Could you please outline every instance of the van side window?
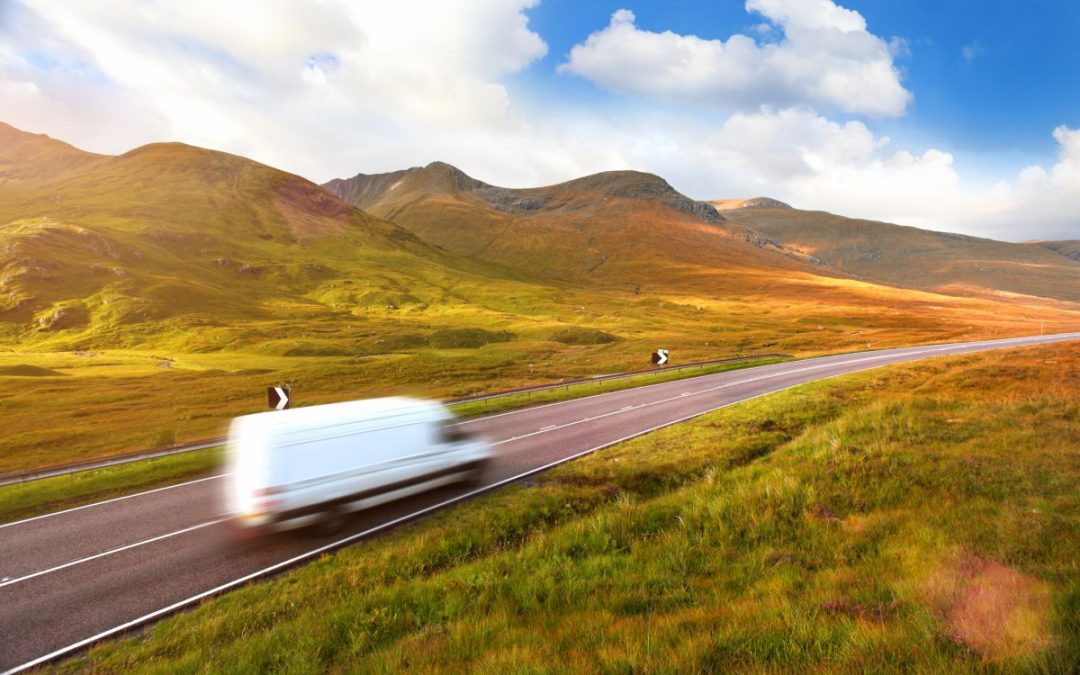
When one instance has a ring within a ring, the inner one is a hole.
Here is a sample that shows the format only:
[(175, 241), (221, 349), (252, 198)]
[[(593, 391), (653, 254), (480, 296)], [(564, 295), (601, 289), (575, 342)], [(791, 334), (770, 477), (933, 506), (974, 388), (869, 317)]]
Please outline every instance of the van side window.
[(439, 441), (445, 443), (461, 442), (470, 439), (470, 434), (460, 427), (455, 419), (450, 421), (444, 422), (440, 425), (439, 437)]

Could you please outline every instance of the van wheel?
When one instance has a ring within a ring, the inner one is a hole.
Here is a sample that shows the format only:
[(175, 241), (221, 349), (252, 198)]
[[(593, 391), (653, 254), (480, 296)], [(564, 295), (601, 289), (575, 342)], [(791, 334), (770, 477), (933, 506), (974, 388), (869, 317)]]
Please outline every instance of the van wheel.
[(335, 506), (323, 512), (315, 526), (316, 531), (319, 535), (328, 536), (337, 534), (343, 530), (345, 526), (347, 518), (347, 512), (343, 507)]
[(478, 488), (482, 486), (487, 472), (488, 464), (489, 463), (485, 462), (468, 473), (467, 477), (463, 482), (464, 485), (469, 488)]

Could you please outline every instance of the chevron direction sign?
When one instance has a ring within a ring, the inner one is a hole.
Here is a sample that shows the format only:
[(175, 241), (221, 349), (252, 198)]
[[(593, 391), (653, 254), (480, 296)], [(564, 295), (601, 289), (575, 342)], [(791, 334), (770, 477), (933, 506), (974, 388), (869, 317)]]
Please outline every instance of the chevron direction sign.
[(661, 366), (667, 364), (669, 360), (669, 354), (667, 349), (658, 349), (652, 353), (651, 361), (654, 365)]
[(268, 404), (271, 409), (278, 410), (288, 409), (291, 404), (291, 387), (288, 383), (281, 386), (267, 387), (268, 397)]

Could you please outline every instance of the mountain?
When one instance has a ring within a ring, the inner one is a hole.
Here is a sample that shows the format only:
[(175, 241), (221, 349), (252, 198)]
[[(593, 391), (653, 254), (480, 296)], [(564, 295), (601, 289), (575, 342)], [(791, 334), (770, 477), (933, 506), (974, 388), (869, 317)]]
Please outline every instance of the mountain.
[(605, 172), (546, 187), (516, 189), (494, 186), (473, 178), (451, 165), (436, 161), (430, 165), (384, 174), (360, 174), (348, 179), (336, 179), (322, 185), (328, 192), (370, 213), (405, 227), (423, 240), (464, 256), (542, 278), (627, 287), (655, 286), (700, 287), (715, 284), (717, 274), (753, 268), (820, 273), (810, 259), (743, 226), (732, 224), (712, 205), (687, 198), (658, 176), (634, 171)]
[(1025, 242), (1025, 244), (1045, 248), (1051, 250), (1072, 260), (1080, 262), (1080, 240), (1062, 240), (1060, 241), (1037, 241)]
[(77, 171), (81, 168), (104, 159), (104, 156), (80, 150), (68, 144), (51, 138), (43, 134), (33, 134), (19, 130), (0, 121), (0, 185), (10, 185), (53, 178)]
[(429, 278), (477, 284), (476, 266), (437, 250), (401, 228), (352, 207), (303, 178), (237, 156), (176, 143), (150, 144), (115, 157), (87, 153), (45, 136), (28, 134), (6, 127), (0, 130), (0, 156), (3, 168), (0, 184), (0, 334), (27, 344), (75, 348), (175, 343), (179, 349), (205, 350), (231, 343), (273, 342), (295, 334), (317, 332), (320, 321), (334, 324), (367, 306), (391, 306), (443, 297), (446, 292)]
[[(490, 186), (442, 162), (374, 177), (361, 175), (321, 187), (301, 177), (238, 156), (177, 143), (153, 143), (114, 157), (88, 153), (53, 139), (4, 127), (0, 140), (0, 345), (23, 351), (153, 350), (164, 355), (216, 352), (337, 358), (387, 354), (408, 359), (381, 372), (428, 380), (434, 372), (455, 373), (455, 381), (490, 380), (491, 369), (524, 373), (544, 362), (561, 378), (583, 349), (614, 369), (626, 369), (659, 343), (677, 343), (685, 358), (756, 348), (820, 349), (825, 345), (847, 348), (879, 335), (893, 343), (1030, 326), (1036, 316), (1056, 322), (1059, 307), (1039, 306), (1020, 295), (968, 301), (854, 279), (840, 260), (822, 262), (806, 244), (755, 226), (746, 213), (803, 213), (762, 199), (725, 211), (684, 197), (659, 176), (631, 171), (606, 172), (547, 187), (519, 189)], [(1076, 281), (1059, 273), (1074, 261), (1044, 247), (1022, 246), (1028, 255), (1054, 259), (1059, 267), (1042, 272), (1073, 289)], [(465, 360), (460, 353), (440, 356), (439, 349), (493, 349)]]
[(848, 218), (821, 211), (807, 211), (753, 201), (757, 204), (747, 204), (722, 211), (727, 219), (763, 233), (782, 245), (818, 259), (828, 268), (863, 279), (895, 286), (930, 290), (957, 295), (998, 295), (1002, 292), (1080, 302), (1080, 262), (1070, 255), (1078, 250), (1074, 242), (1049, 242), (1038, 245), (1011, 243), (867, 220)]
[(776, 208), (791, 209), (792, 207), (787, 203), (768, 197), (757, 197), (746, 199), (722, 199), (712, 200), (708, 202), (720, 211), (726, 211), (744, 208)]

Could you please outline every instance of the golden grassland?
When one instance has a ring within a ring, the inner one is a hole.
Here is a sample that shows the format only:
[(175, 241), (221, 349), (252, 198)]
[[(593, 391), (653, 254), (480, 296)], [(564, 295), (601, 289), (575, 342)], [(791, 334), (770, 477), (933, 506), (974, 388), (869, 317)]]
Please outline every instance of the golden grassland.
[(102, 672), (289, 671), (651, 672), (744, 671), (855, 672), (1070, 672), (1080, 660), (1080, 492), (1080, 400), (1080, 345), (1066, 344), (929, 360), (814, 383), (728, 408), (605, 450), (409, 527), (332, 555), (277, 579), (248, 587), (158, 624), (141, 635), (101, 645), (59, 669)]
[[(48, 345), (12, 345), (0, 352), (0, 472), (66, 463), (221, 435), (231, 416), (263, 410), (266, 386), (290, 381), (298, 406), (399, 393), (444, 398), (647, 367), (650, 352), (659, 347), (669, 348), (676, 363), (758, 353), (786, 353), (796, 356), (913, 344), (1076, 330), (1080, 325), (1080, 314), (1042, 308), (947, 297), (839, 280), (763, 280), (761, 294), (722, 298), (669, 294), (646, 297), (628, 294), (561, 290), (553, 298), (534, 288), (534, 295), (505, 298), (483, 305), (433, 305), (414, 311), (381, 308), (360, 317), (315, 317), (307, 324), (248, 323), (198, 332), (199, 342), (224, 345), (215, 351), (189, 351), (190, 342), (163, 335), (159, 348), (47, 350)], [(255, 343), (258, 333), (281, 334), (270, 342)]]

